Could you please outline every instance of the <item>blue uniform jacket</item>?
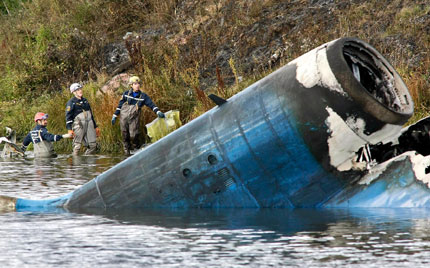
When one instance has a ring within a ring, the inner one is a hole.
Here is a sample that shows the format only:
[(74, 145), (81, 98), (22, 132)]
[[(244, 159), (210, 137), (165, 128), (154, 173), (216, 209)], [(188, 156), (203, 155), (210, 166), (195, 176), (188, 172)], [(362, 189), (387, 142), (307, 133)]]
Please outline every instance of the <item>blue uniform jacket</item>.
[[(56, 135), (49, 133), (45, 126), (37, 125), (34, 129), (29, 132), (28, 134), (24, 139), (23, 144), (24, 146), (28, 146), (31, 142), (35, 143), (39, 143), (43, 140), (51, 142), (57, 141), (63, 138), (62, 137), (61, 135)], [(40, 138), (41, 136), (42, 140)]]
[(151, 99), (148, 95), (141, 91), (139, 91), (134, 94), (132, 89), (131, 89), (124, 92), (116, 110), (114, 113), (114, 115), (118, 116), (124, 103), (126, 103), (126, 102), (130, 105), (136, 105), (136, 103), (139, 109), (140, 109), (145, 105), (152, 109), (156, 114), (159, 109), (154, 103), (153, 103)]
[(95, 122), (91, 108), (89, 102), (83, 97), (80, 99), (73, 97), (67, 102), (66, 107), (66, 127), (68, 130), (72, 130), (72, 125), (75, 118), (78, 115), (84, 111), (91, 111), (91, 115), (93, 123), (94, 123), (94, 127), (97, 128), (96, 122)]

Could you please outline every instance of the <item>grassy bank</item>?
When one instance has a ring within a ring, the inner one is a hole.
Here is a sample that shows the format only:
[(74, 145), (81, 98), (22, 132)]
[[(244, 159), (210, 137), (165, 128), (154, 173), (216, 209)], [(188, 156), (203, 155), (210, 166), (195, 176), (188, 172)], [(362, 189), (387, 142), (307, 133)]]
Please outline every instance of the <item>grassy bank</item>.
[[(142, 88), (164, 112), (175, 109), (179, 109), (181, 114), (181, 120), (183, 124), (197, 117), (214, 106), (204, 92), (195, 85), (193, 90), (182, 85), (184, 80), (192, 84), (192, 76), (193, 70), (188, 69), (183, 72), (169, 66), (168, 69), (161, 69), (162, 74), (156, 75), (149, 71), (139, 74), (143, 84)], [(4, 102), (1, 108), (3, 116), (0, 127), (7, 126), (12, 127), (16, 132), (20, 141), (35, 125), (33, 120), (35, 112), (44, 112), (49, 114), (48, 129), (52, 134), (64, 134), (68, 132), (65, 126), (65, 108), (67, 102), (73, 95), (65, 88), (59, 92), (46, 93), (31, 101), (21, 99), (16, 101)], [(103, 76), (97, 81), (85, 83), (83, 90), (84, 96), (90, 102), (96, 122), (101, 131), (98, 141), (101, 153), (119, 153), (122, 149), (121, 137), (119, 124), (111, 126), (111, 119), (121, 97), (122, 92), (128, 88), (122, 86), (115, 92), (104, 94), (99, 90), (106, 81), (107, 77)], [(210, 91), (224, 98), (228, 98), (257, 80), (257, 76), (236, 84), (231, 88), (218, 87)], [(72, 145), (71, 140), (64, 140), (53, 144), (57, 152), (71, 152)], [(140, 122), (146, 124), (156, 119), (156, 115), (148, 108), (144, 106)], [(168, 79), (165, 75), (177, 70), (179, 81)], [(4, 128), (0, 132), (1, 137), (4, 133)]]
[[(415, 113), (410, 123), (430, 114), (430, 98), (429, 85), (430, 69), (429, 50), (430, 32), (426, 29), (430, 26), (429, 8), (425, 1), (329, 1), (325, 4), (313, 4), (308, 1), (281, 2), (272, 0), (238, 1), (227, 0), (187, 1), (170, 0), (164, 1), (47, 0), (20, 1), (8, 0), (0, 11), (0, 137), (4, 133), (4, 126), (10, 126), (16, 130), (20, 141), (34, 125), (33, 116), (37, 111), (49, 112), (49, 130), (55, 134), (65, 133), (65, 104), (71, 96), (67, 88), (72, 82), (84, 81), (84, 96), (90, 101), (102, 135), (100, 139), (101, 149), (103, 153), (114, 153), (120, 151), (119, 123), (112, 128), (110, 121), (123, 88), (111, 94), (98, 94), (99, 89), (113, 77), (103, 70), (102, 50), (105, 45), (114, 42), (122, 42), (122, 36), (127, 32), (146, 32), (150, 37), (136, 43), (138, 49), (128, 50), (133, 64), (126, 72), (141, 76), (144, 85), (143, 89), (164, 112), (173, 109), (180, 110), (183, 125), (214, 106), (205, 96), (211, 92), (227, 98), (286, 63), (321, 44), (343, 36), (354, 36), (370, 43), (390, 61), (406, 83), (415, 101)], [(61, 141), (55, 145), (58, 151), (71, 151), (71, 141)], [(141, 120), (147, 124), (156, 117), (149, 109), (145, 109)], [(205, 85), (201, 82), (211, 77), (216, 83)], [(274, 54), (279, 56), (275, 62), (271, 61)]]

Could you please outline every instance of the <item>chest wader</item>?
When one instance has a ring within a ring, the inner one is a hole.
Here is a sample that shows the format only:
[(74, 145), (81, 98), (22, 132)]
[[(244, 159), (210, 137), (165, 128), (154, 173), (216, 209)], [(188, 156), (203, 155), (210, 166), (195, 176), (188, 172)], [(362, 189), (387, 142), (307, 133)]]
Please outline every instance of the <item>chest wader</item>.
[(73, 155), (78, 155), (79, 152), (82, 146), (83, 145), (88, 148), (85, 152), (85, 155), (91, 154), (95, 152), (97, 148), (96, 139), (96, 133), (91, 113), (90, 111), (84, 111), (76, 116), (73, 123), (72, 128), (75, 134), (73, 141)]
[(120, 114), (120, 126), (122, 135), (124, 151), (128, 155), (131, 149), (137, 149), (141, 147), (140, 140), (140, 122), (139, 120), (140, 110), (137, 105), (131, 105), (127, 103), (124, 103), (121, 109)]
[(34, 153), (35, 157), (40, 158), (44, 158), (55, 157), (57, 156), (54, 150), (53, 145), (52, 143), (45, 140), (42, 140), (41, 133), (41, 131), (39, 131), (38, 134), (38, 140), (36, 140), (32, 137), (34, 149)]

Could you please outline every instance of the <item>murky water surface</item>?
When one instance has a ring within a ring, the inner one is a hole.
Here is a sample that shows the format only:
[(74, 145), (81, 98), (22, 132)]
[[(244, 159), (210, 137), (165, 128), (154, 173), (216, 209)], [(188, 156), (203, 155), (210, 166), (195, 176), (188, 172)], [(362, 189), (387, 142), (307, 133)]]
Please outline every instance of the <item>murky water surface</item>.
[[(69, 212), (65, 211), (45, 212), (24, 211), (0, 213), (0, 267), (346, 267), (428, 267), (430, 263), (430, 209), (368, 209), (341, 210), (233, 209), (193, 209), (189, 210), (121, 210)], [(37, 199), (52, 198), (67, 194), (120, 161), (122, 157), (77, 157), (61, 156), (56, 159), (44, 161), (26, 160), (0, 160), (0, 195)]]

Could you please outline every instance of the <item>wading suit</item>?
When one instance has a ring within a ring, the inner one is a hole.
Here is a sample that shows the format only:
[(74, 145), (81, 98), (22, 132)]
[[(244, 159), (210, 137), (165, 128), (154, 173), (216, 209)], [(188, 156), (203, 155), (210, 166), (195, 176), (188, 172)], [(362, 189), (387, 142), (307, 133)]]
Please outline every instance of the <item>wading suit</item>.
[(23, 145), (25, 149), (32, 141), (34, 148), (34, 153), (35, 157), (39, 157), (43, 158), (48, 157), (55, 157), (57, 156), (53, 148), (52, 142), (58, 141), (62, 139), (62, 135), (56, 135), (52, 134), (47, 131), (46, 127), (39, 125), (37, 125), (34, 129), (30, 131), (23, 141)]
[(131, 89), (124, 92), (116, 110), (114, 116), (120, 115), (120, 126), (123, 140), (124, 152), (128, 152), (132, 149), (131, 142), (135, 150), (141, 147), (140, 139), (140, 120), (139, 122), (140, 112), (141, 108), (145, 105), (150, 108), (151, 108), (154, 113), (158, 113), (159, 109), (152, 101), (148, 95), (141, 91), (135, 92)]
[(76, 134), (73, 140), (73, 155), (78, 155), (79, 152), (82, 146), (83, 145), (88, 148), (85, 153), (86, 155), (91, 154), (95, 152), (97, 148), (96, 137), (96, 133), (95, 129), (97, 126), (95, 121), (93, 115), (89, 102), (83, 97), (80, 99), (73, 97), (67, 102), (66, 109), (66, 129), (71, 130)]

